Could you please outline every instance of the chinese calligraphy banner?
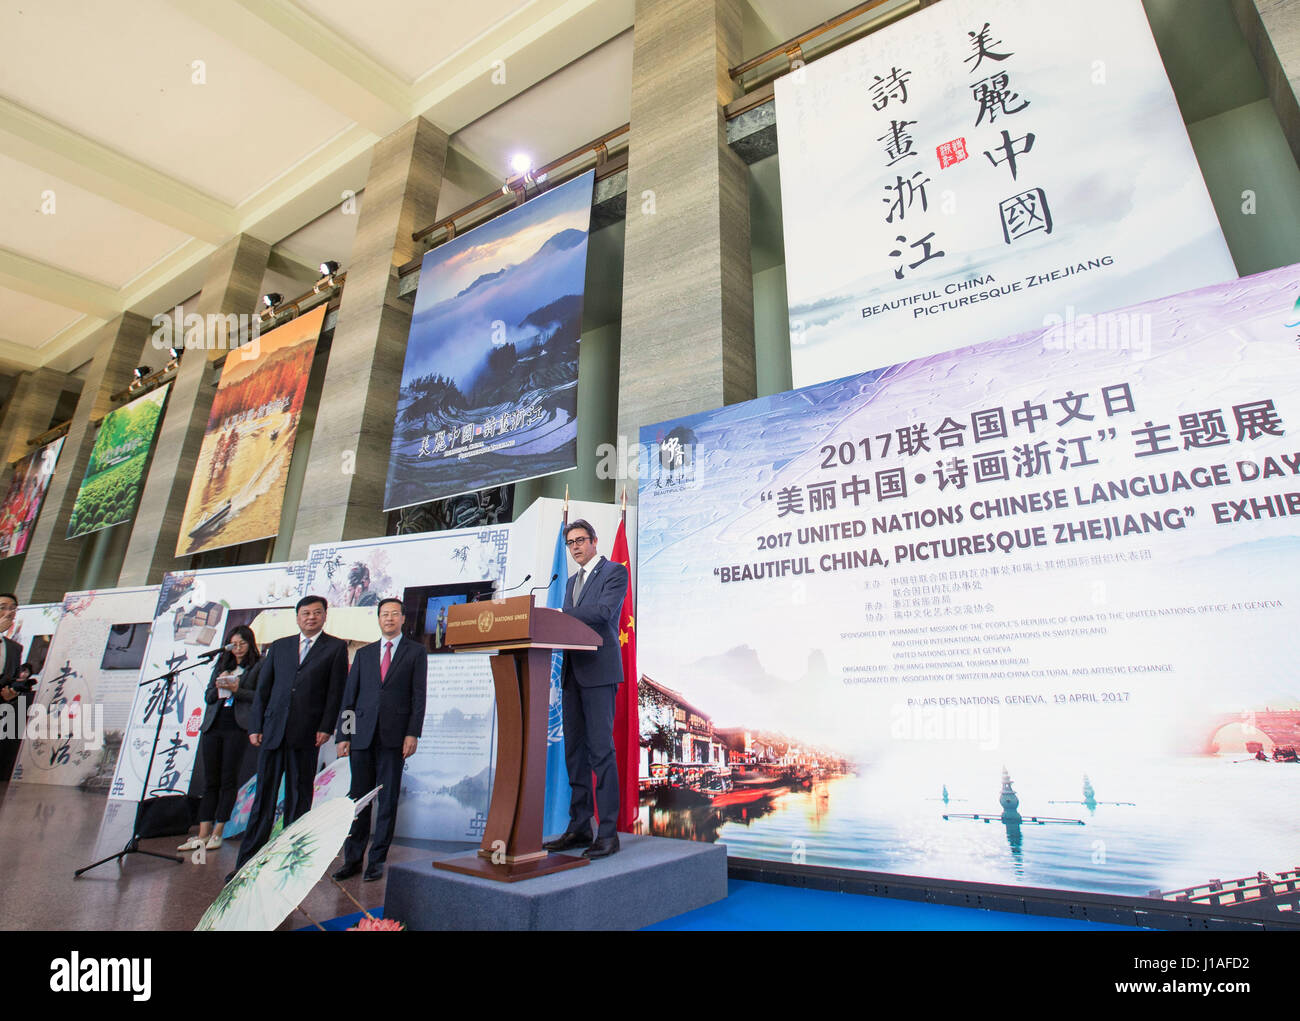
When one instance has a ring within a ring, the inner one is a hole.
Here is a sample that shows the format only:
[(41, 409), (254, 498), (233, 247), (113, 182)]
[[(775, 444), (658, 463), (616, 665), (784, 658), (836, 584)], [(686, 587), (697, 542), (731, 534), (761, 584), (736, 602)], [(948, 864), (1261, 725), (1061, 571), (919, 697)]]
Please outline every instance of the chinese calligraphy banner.
[(154, 438), (171, 385), (169, 383), (111, 412), (101, 422), (84, 476), (77, 494), (66, 537), (71, 539), (130, 520), (138, 502)]
[(8, 490), (0, 504), (0, 559), (24, 553), (35, 524), (65, 439), (61, 436), (18, 461), (14, 466)]
[(1232, 279), (1236, 274), (1139, 0), (1049, 4), (1021, 0), (945, 0), (777, 80), (776, 97), (793, 379), (800, 386), (1061, 322), (1075, 314), (1094, 313)]
[(160, 714), (163, 718), (157, 752), (148, 782), (148, 797), (187, 795), (196, 764), (201, 723), (206, 705), (204, 695), (213, 671), (211, 660), (205, 665), (197, 658), (204, 652), (221, 647), (231, 629), (242, 624), (252, 628), (259, 648), (297, 629), (292, 607), (300, 596), (302, 563), (280, 563), (167, 573), (145, 617), (154, 620), (141, 672), (132, 676), (134, 683), (160, 678), (170, 670), (179, 670), (177, 682), (169, 693), (162, 679), (134, 690), (123, 747), (109, 793), (110, 799), (140, 800)]
[(354, 641), (378, 641), (377, 603), (382, 597), (402, 598), (406, 615), (405, 639), (420, 642), (428, 649), (425, 723), (416, 753), (406, 761), (395, 833), (428, 839), (479, 840), (482, 836), (490, 793), (494, 723), (494, 696), (490, 665), (486, 656), (442, 654), (437, 609), (453, 602), (465, 602), (472, 592), (488, 593), (505, 578), (512, 533), (511, 526), (497, 526), (315, 545), (309, 549), (304, 591), (325, 596), (330, 604), (325, 630)]
[(576, 466), (577, 372), (594, 172), (588, 172), (430, 251), (423, 260), (397, 406), (384, 504), (389, 510), (571, 469)]
[(213, 403), (187, 501), (176, 551), (179, 557), (278, 535), (285, 488), (303, 404), (326, 307), (321, 305), (228, 354)]
[(12, 779), (20, 781), (80, 787), (85, 790), (106, 792), (115, 767), (139, 673), (103, 667), (104, 652), (114, 625), (150, 619), (158, 594), (159, 586), (67, 593), (28, 715), (23, 742)]
[(1300, 787), (1291, 771), (1300, 747), (1300, 637), (1293, 624), (1300, 588), (1300, 265), (1128, 308), (1120, 314), (1140, 344), (1110, 345), (1091, 317), (645, 428), (640, 439), (657, 451), (639, 486), (639, 659), (647, 681), (642, 717), (656, 791), (645, 818), (649, 833), (723, 840), (736, 857), (789, 861), (794, 846), (806, 864), (1137, 897), (1206, 898), (1210, 881), (1240, 878), (1249, 891), (1229, 912), (1276, 914), (1293, 868)]

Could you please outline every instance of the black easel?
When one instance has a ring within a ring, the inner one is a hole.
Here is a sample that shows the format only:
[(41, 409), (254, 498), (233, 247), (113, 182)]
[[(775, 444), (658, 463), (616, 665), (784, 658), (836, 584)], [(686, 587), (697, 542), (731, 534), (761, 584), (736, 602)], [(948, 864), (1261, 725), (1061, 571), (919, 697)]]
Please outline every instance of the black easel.
[(163, 700), (164, 711), (159, 711), (148, 765), (142, 783), (141, 794), (133, 824), (133, 835), (121, 851), (74, 871), (74, 878), (79, 878), (82, 874), (111, 861), (117, 861), (130, 854), (142, 854), (181, 864), (185, 859), (174, 855), (151, 851), (139, 847), (140, 839), (141, 817), (147, 797), (148, 785), (161, 734), (161, 727), (175, 682), (181, 673), (207, 664), (199, 659), (187, 666), (176, 668), (163, 675), (142, 682), (137, 686), (142, 688), (161, 680), (166, 682)]

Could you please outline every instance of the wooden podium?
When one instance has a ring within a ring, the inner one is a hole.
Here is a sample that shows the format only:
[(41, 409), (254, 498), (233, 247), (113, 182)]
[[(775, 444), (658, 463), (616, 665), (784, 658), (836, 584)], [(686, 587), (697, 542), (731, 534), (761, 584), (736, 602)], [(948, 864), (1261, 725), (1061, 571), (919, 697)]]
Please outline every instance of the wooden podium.
[(549, 853), (542, 847), (545, 792), (551, 662), (553, 649), (591, 651), (603, 644), (601, 637), (580, 621), (555, 609), (536, 607), (532, 594), (494, 602), (471, 602), (450, 607), (445, 643), (457, 653), (490, 653), (496, 700), (497, 728), (496, 768), (484, 837), (477, 853), (434, 862), (433, 867), (505, 882), (516, 882), (591, 863), (580, 856)]

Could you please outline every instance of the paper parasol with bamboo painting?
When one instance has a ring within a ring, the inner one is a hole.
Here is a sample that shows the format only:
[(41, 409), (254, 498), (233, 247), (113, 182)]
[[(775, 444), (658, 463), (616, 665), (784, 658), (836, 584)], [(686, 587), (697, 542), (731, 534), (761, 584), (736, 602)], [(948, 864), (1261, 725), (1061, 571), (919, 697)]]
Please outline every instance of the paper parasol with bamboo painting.
[(325, 311), (324, 304), (227, 355), (194, 472), (176, 550), (178, 557), (277, 535), (285, 487), (308, 382)]
[(296, 908), (321, 878), (342, 847), (356, 814), (378, 794), (378, 787), (355, 802), (346, 797), (337, 797), (315, 807), (286, 828), (244, 865), (223, 889), (196, 926), (196, 931), (272, 931)]

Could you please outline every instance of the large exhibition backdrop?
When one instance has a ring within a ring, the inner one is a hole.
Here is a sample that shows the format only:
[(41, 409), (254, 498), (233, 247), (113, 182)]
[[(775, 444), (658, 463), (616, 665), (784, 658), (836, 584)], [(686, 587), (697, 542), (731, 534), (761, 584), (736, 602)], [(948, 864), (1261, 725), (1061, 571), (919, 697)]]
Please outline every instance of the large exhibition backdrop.
[(73, 786), (102, 793), (109, 787), (141, 670), (138, 654), (144, 652), (159, 586), (142, 587), (68, 593), (63, 600), (62, 612), (48, 650), (13, 779), (28, 782)]
[(594, 172), (588, 172), (432, 250), (424, 257), (411, 325), (394, 428), (384, 504), (386, 511), (576, 467), (577, 372)]
[(1231, 279), (1235, 271), (1139, 0), (1052, 4), (1022, 0), (946, 0), (780, 78), (775, 85), (793, 377), (799, 387), (1051, 324), (1075, 313), (1093, 313)]
[[(1300, 595), (1300, 340), (1295, 327), (1300, 265), (1069, 323), (644, 428), (640, 439), (658, 452), (641, 483), (639, 505), (639, 651), (646, 692), (643, 734), (655, 753), (658, 794), (646, 817), (649, 833), (726, 841), (730, 855), (957, 880), (1170, 898), (1221, 879), (1263, 892), (1297, 865), (1300, 725), (1300, 635), (1293, 622)], [(1247, 894), (1235, 911), (1276, 911), (1267, 895)], [(1133, 344), (1115, 344), (1103, 326), (1122, 315)], [(709, 776), (711, 766), (738, 764), (730, 779)]]
[(16, 462), (14, 466), (8, 489), (0, 505), (0, 558), (18, 555), (25, 552), (64, 442), (64, 437), (60, 437)]
[(443, 841), (481, 839), (490, 795), (494, 710), (493, 684), (487, 655), (453, 655), (445, 648), (446, 611), (451, 605), (492, 593), (505, 574), (511, 534), (509, 525), (310, 546), (303, 591), (326, 596), (330, 606), (325, 629), (334, 634), (348, 633), (367, 642), (379, 640), (377, 605), (382, 597), (402, 598), (406, 616), (405, 637), (426, 645), (428, 672), (425, 720), (417, 751), (405, 763), (396, 834)]
[(101, 423), (74, 506), (66, 537), (71, 539), (130, 520), (138, 502), (154, 438), (171, 384), (169, 383), (109, 413)]
[(186, 505), (176, 551), (178, 557), (265, 538), (278, 534), (284, 495), (300, 417), (326, 307), (322, 304), (227, 356), (209, 418)]
[[(278, 563), (166, 574), (146, 617), (152, 622), (152, 632), (135, 681), (148, 683), (136, 689), (130, 708), (124, 744), (109, 793), (111, 799), (139, 800), (157, 733), (159, 741), (147, 789), (149, 797), (187, 794), (195, 765), (205, 702), (204, 695), (212, 673), (212, 663), (199, 660), (200, 654), (222, 646), (229, 631), (240, 624), (251, 627), (261, 649), (270, 641), (297, 631), (293, 607), (300, 594), (303, 564)], [(176, 683), (169, 688), (162, 677), (172, 670), (177, 671)]]

